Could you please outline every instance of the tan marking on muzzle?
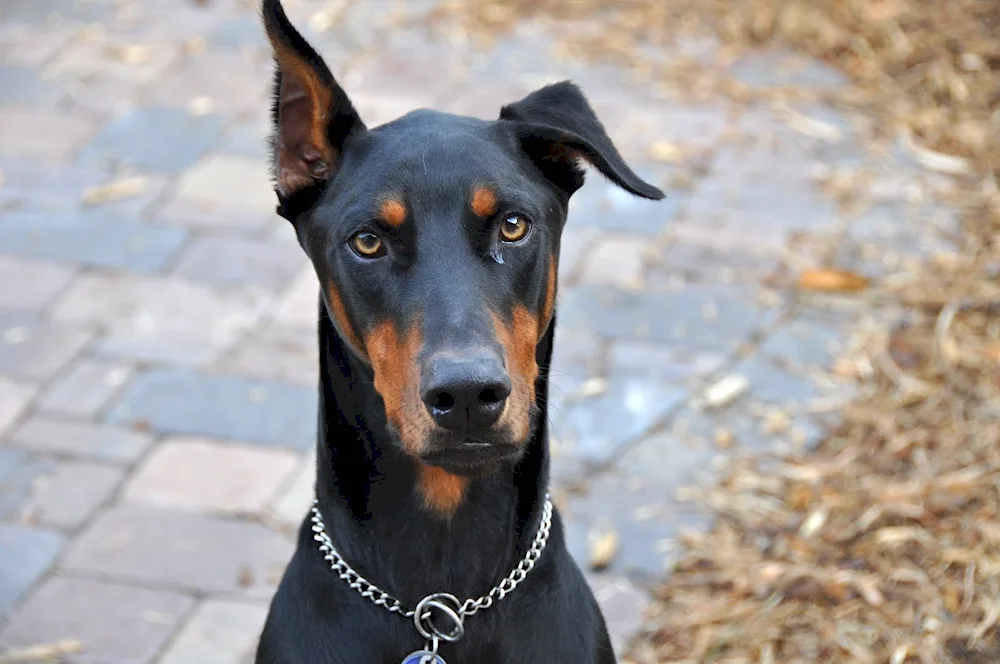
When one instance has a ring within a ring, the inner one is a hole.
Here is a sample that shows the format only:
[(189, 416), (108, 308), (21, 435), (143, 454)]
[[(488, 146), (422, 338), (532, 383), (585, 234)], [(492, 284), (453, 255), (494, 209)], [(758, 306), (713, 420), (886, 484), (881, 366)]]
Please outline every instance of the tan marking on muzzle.
[(518, 442), (525, 442), (530, 432), (531, 408), (535, 401), (535, 381), (538, 375), (538, 368), (536, 360), (536, 348), (540, 335), (538, 318), (522, 305), (517, 305), (513, 311), (510, 324), (493, 312), (494, 329), (506, 353), (507, 367), (512, 383), (512, 389), (498, 426), (508, 426)]
[(337, 329), (343, 338), (357, 354), (367, 361), (368, 359), (365, 348), (360, 339), (354, 331), (347, 313), (345, 305), (336, 285), (331, 281), (327, 286), (327, 297), (330, 313)]
[(422, 341), (419, 324), (412, 322), (401, 339), (394, 324), (390, 321), (376, 325), (366, 337), (366, 345), (374, 372), (374, 387), (383, 400), (388, 421), (395, 429), (405, 450), (413, 456), (419, 456), (423, 451), (432, 423), (419, 396), (419, 372), (417, 357)]

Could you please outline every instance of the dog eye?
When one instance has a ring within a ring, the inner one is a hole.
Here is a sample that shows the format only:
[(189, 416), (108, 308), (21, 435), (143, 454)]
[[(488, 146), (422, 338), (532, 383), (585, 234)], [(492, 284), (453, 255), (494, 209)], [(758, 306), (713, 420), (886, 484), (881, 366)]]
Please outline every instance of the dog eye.
[(509, 215), (500, 225), (500, 240), (511, 243), (520, 241), (526, 237), (530, 229), (531, 225), (529, 221), (520, 215)]
[(384, 245), (381, 239), (374, 233), (370, 231), (360, 231), (352, 236), (349, 242), (352, 249), (359, 257), (372, 259), (379, 257), (386, 253)]

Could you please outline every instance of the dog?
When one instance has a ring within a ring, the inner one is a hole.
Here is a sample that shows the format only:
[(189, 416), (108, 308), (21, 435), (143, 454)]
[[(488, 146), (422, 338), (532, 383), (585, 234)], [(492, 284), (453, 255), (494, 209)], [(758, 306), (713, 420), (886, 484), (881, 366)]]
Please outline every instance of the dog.
[(636, 175), (624, 161), (579, 88), (569, 81), (546, 86), (501, 109), (495, 122), (422, 109), (369, 129), (322, 59), (290, 23), (279, 0), (263, 0), (261, 17), (275, 57), (272, 154), (278, 213), (291, 224), (319, 279), (319, 396), (316, 507), (303, 523), (295, 552), (275, 593), (256, 653), (256, 664), (348, 664), (541, 663), (610, 664), (616, 661), (603, 616), (582, 573), (567, 551), (560, 516), (548, 500), (549, 450), (546, 422), (549, 366), (553, 351), (559, 250), (570, 196), (583, 185), (585, 161), (623, 190), (656, 201), (664, 193)]

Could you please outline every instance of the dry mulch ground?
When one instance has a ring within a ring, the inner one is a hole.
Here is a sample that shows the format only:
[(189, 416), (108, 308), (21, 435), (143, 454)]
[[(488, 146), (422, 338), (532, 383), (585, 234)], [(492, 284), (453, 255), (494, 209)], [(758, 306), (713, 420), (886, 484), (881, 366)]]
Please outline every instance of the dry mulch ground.
[[(642, 44), (668, 46), (678, 39), (712, 30), (733, 54), (763, 44), (779, 44), (825, 60), (849, 75), (854, 85), (835, 101), (875, 117), (873, 137), (898, 141), (926, 169), (956, 178), (949, 202), (963, 211), (963, 226), (955, 253), (935, 256), (878, 286), (877, 300), (904, 312), (898, 323), (864, 339), (839, 365), (857, 378), (862, 396), (843, 412), (843, 423), (816, 448), (795, 457), (743, 459), (695, 497), (720, 517), (711, 532), (687, 537), (676, 569), (658, 590), (659, 603), (627, 657), (632, 662), (891, 662), (1000, 662), (1000, 192), (1000, 4), (993, 0), (458, 0), (439, 9), (436, 18), (486, 42), (512, 28), (523, 15), (559, 19), (561, 48), (567, 53), (619, 62), (668, 94), (681, 87), (749, 97), (740, 85), (697, 68), (653, 60)], [(845, 287), (857, 282), (844, 273)]]

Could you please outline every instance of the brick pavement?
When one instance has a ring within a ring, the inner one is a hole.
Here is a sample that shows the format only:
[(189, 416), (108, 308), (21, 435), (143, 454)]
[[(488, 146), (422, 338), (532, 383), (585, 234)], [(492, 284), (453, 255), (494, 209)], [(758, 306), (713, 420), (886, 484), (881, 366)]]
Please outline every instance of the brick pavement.
[[(241, 0), (175, 3), (99, 0), (0, 0), (0, 217), (0, 650), (69, 638), (82, 641), (87, 662), (238, 663), (247, 661), (277, 577), (291, 550), (290, 534), (310, 502), (315, 394), (314, 279), (287, 224), (274, 215), (264, 151), (269, 63), (251, 3)], [(581, 83), (629, 160), (669, 192), (662, 205), (633, 199), (594, 177), (574, 200), (561, 266), (560, 337), (553, 377), (556, 494), (567, 518), (571, 550), (587, 567), (591, 542), (613, 531), (620, 546), (608, 569), (590, 574), (619, 644), (639, 624), (645, 586), (669, 565), (672, 543), (683, 529), (704, 527), (709, 517), (674, 501), (678, 488), (707, 479), (720, 456), (810, 444), (820, 432), (812, 411), (817, 399), (845, 398), (845, 387), (817, 377), (834, 362), (863, 306), (841, 298), (801, 297), (767, 279), (829, 256), (878, 276), (886, 267), (872, 249), (891, 245), (896, 263), (942, 246), (924, 226), (947, 227), (954, 215), (919, 196), (932, 182), (900, 153), (868, 154), (850, 117), (813, 101), (794, 110), (814, 123), (804, 131), (778, 107), (711, 98), (659, 98), (618, 71), (545, 58), (548, 42), (537, 29), (520, 31), (483, 54), (458, 37), (437, 42), (417, 27), (391, 26), (395, 11), (385, 2), (328, 3), (344, 11), (324, 14), (319, 0), (287, 1), (289, 11), (322, 51), (370, 124), (423, 105), (490, 117), (506, 102), (546, 82), (569, 76)], [(789, 69), (780, 51), (716, 62), (717, 46), (708, 40), (695, 51), (705, 67), (756, 90), (794, 86), (826, 90), (846, 84), (820, 62)], [(869, 167), (870, 207), (846, 215), (817, 178), (842, 165)], [(747, 391), (728, 406), (706, 411), (697, 399), (708, 384), (733, 373), (748, 379)]]

